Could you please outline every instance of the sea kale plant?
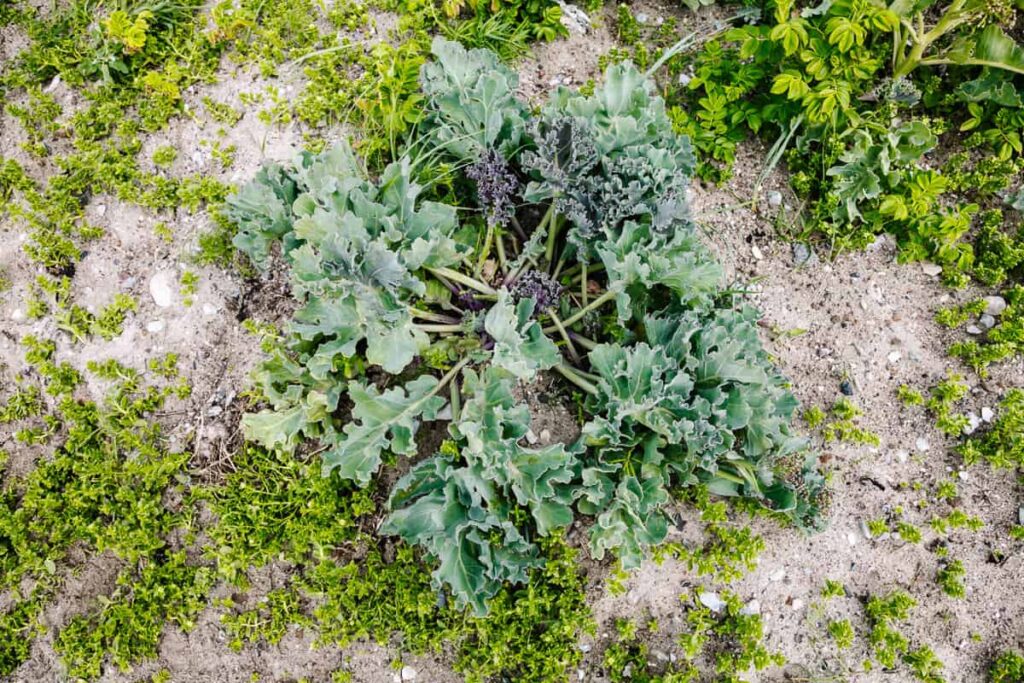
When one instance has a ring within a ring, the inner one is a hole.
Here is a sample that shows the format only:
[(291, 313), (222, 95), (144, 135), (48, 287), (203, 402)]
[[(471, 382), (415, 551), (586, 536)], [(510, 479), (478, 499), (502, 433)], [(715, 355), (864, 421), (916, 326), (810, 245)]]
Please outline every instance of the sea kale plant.
[[(244, 434), (268, 448), (291, 450), (305, 442), (317, 443), (324, 471), (368, 487), (400, 455), (416, 461), (390, 492), (389, 513), (380, 529), (422, 548), (436, 562), (435, 583), (481, 615), (504, 582), (523, 582), (542, 560), (537, 539), (585, 518), (593, 557), (614, 555), (629, 569), (667, 535), (666, 505), (673, 489), (701, 485), (716, 495), (749, 498), (806, 529), (819, 526), (823, 480), (804, 441), (790, 430), (797, 403), (757, 338), (757, 312), (738, 303), (687, 214), (687, 185), (695, 164), (689, 140), (675, 133), (649, 78), (628, 62), (611, 66), (592, 96), (561, 87), (536, 114), (514, 94), (518, 79), (491, 54), (438, 39), (420, 75), (426, 115), (402, 155), (378, 174), (369, 173), (345, 142), (319, 155), (303, 153), (290, 165), (270, 164), (228, 202), (239, 231), (234, 243), (260, 268), (287, 268), (298, 307), (281, 343), (254, 376), (268, 407), (243, 418)], [(532, 446), (531, 411), (520, 389), (543, 375), (564, 383), (566, 400), (579, 397), (580, 431), (566, 441)], [(447, 422), (447, 435), (433, 456), (417, 460), (419, 432), (425, 422)]]

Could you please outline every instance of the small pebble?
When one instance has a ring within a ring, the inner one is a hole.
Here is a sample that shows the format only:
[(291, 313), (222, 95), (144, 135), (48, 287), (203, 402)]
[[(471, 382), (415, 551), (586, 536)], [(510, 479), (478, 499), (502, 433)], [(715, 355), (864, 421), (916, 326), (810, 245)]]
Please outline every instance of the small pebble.
[(11, 313), (10, 318), (16, 322), (21, 322), (25, 320), (27, 316), (25, 312), (20, 309), (14, 309)]
[(865, 539), (871, 540), (872, 536), (870, 529), (865, 521), (861, 520), (860, 523), (860, 528), (861, 532)]
[(785, 576), (786, 572), (784, 568), (780, 568), (774, 572), (769, 576), (770, 581), (775, 582), (781, 581)]
[(768, 192), (767, 197), (769, 205), (773, 207), (777, 207), (781, 205), (783, 198), (781, 192), (775, 190)]
[(539, 437), (540, 441), (545, 444), (550, 443), (551, 439), (551, 433), (549, 429), (544, 429), (540, 431)]
[(161, 332), (165, 328), (165, 324), (163, 320), (153, 320), (146, 324), (146, 328), (148, 332), (155, 333)]
[(166, 270), (156, 273), (150, 280), (149, 287), (150, 293), (156, 305), (160, 307), (167, 307), (173, 304), (175, 296), (175, 287), (174, 289), (175, 277), (173, 271)]
[(791, 606), (794, 611), (799, 610), (803, 607), (804, 603), (803, 599), (793, 599)]
[(994, 327), (996, 323), (995, 319), (992, 315), (984, 314), (980, 316), (978, 323), (981, 327), (985, 329), (990, 329)]
[(929, 276), (936, 276), (942, 273), (942, 267), (939, 265), (927, 262), (925, 262), (921, 265), (923, 273)]
[(897, 459), (901, 463), (906, 463), (909, 458), (909, 454), (906, 450), (897, 450), (895, 454)]
[(963, 470), (959, 470), (957, 474), (958, 478), (963, 481), (966, 481), (969, 477), (967, 471)]
[(687, 86), (692, 79), (692, 75), (685, 73), (679, 74), (678, 81), (679, 85), (684, 87)]
[(966, 333), (973, 335), (978, 335), (982, 334), (983, 330), (975, 325), (969, 325), (966, 329)]
[(793, 257), (794, 265), (801, 266), (810, 263), (813, 256), (813, 252), (809, 246), (803, 243), (797, 242), (793, 244)]
[(748, 616), (760, 614), (761, 610), (761, 603), (756, 599), (752, 599), (740, 610), (740, 614)]
[(761, 251), (757, 245), (752, 245), (751, 250), (753, 257), (757, 260), (763, 260), (763, 255)]
[(222, 413), (223, 413), (223, 407), (215, 405), (210, 407), (205, 414), (209, 417), (216, 417)]
[(848, 532), (847, 536), (848, 544), (852, 546), (856, 545), (857, 541), (857, 534), (853, 532)]
[(890, 364), (894, 364), (898, 363), (902, 356), (899, 351), (893, 351), (888, 354), (887, 358)]
[(840, 389), (841, 393), (847, 396), (851, 396), (855, 393), (852, 384), (847, 380), (843, 380), (840, 384)]
[(981, 419), (977, 414), (972, 411), (967, 414), (968, 424), (964, 425), (963, 430), (963, 434), (970, 435), (981, 425)]
[(409, 666), (404, 666), (401, 670), (401, 680), (406, 681), (414, 680), (417, 676), (417, 671), (413, 668)]
[(927, 439), (923, 437), (917, 437), (915, 444), (918, 451), (925, 452), (930, 449), (930, 445)]
[(999, 316), (1005, 311), (1007, 304), (1004, 298), (1000, 296), (989, 296), (984, 298), (986, 305), (985, 314), (993, 316)]
[(994, 417), (994, 412), (991, 408), (986, 406), (981, 408), (981, 418), (985, 423), (990, 423)]
[(636, 23), (643, 25), (648, 22), (648, 15), (644, 13), (638, 13), (635, 17)]
[(528, 444), (533, 445), (538, 444), (538, 437), (533, 431), (528, 429), (525, 435), (525, 438)]
[(215, 306), (211, 304), (207, 303), (202, 306), (202, 310), (203, 314), (208, 316), (212, 316), (217, 314), (219, 309)]
[(726, 605), (725, 601), (722, 600), (717, 593), (711, 592), (701, 592), (698, 597), (699, 601), (706, 607), (714, 612), (720, 612)]

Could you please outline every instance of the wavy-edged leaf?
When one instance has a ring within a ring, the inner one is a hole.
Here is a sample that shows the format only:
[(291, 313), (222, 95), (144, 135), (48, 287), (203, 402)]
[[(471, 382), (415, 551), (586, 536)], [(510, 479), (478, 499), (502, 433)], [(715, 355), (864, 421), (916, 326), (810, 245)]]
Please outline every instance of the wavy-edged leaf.
[(561, 356), (556, 346), (544, 333), (539, 323), (533, 319), (534, 301), (528, 298), (522, 299), (513, 306), (508, 289), (502, 288), (498, 293), (497, 301), (486, 314), (484, 325), (486, 331), (494, 341), (492, 360), (495, 366), (502, 368), (523, 381), (532, 379), (538, 371), (549, 369), (560, 362)]
[(367, 485), (380, 466), (382, 452), (386, 449), (398, 455), (416, 455), (415, 434), (421, 421), (435, 419), (446, 400), (435, 395), (439, 380), (426, 374), (400, 386), (380, 392), (373, 386), (354, 381), (348, 384), (348, 394), (353, 403), (351, 422), (344, 427), (343, 433), (336, 433), (330, 448), (322, 454), (324, 476), (335, 470), (342, 478), (354, 480), (361, 486)]

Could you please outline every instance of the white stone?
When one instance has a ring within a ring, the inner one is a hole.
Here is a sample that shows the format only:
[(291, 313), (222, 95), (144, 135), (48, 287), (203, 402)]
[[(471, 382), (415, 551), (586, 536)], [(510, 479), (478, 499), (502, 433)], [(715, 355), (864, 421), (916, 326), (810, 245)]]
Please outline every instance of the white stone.
[(978, 335), (982, 334), (983, 330), (976, 325), (971, 325), (967, 326), (966, 331), (969, 334), (974, 335)]
[(775, 582), (781, 581), (785, 576), (786, 572), (784, 568), (780, 568), (774, 572), (769, 576), (770, 581)]
[(19, 308), (12, 310), (10, 317), (16, 322), (23, 322), (27, 317), (25, 312)]
[(684, 87), (687, 86), (692, 79), (692, 74), (683, 73), (679, 75), (678, 80), (679, 85)]
[(899, 362), (902, 356), (899, 351), (893, 351), (888, 354), (887, 358), (890, 364), (895, 364)]
[(981, 408), (981, 418), (984, 422), (988, 423), (992, 421), (994, 417), (994, 412), (991, 408), (986, 406)]
[(851, 547), (857, 544), (858, 540), (857, 534), (853, 532), (848, 532), (847, 537), (848, 543)]
[(721, 599), (717, 593), (711, 592), (701, 592), (698, 597), (700, 602), (706, 607), (714, 612), (719, 612), (726, 606), (726, 602)]
[(752, 245), (751, 250), (753, 255), (756, 260), (763, 260), (763, 255), (761, 251), (757, 245)]
[(165, 327), (165, 324), (163, 320), (153, 320), (146, 324), (146, 330), (152, 333), (157, 333), (163, 331)]
[(905, 450), (896, 450), (895, 454), (898, 461), (902, 464), (907, 462), (909, 458), (909, 453)]
[(409, 681), (413, 680), (418, 676), (417, 671), (413, 668), (409, 666), (404, 666), (401, 670), (401, 679), (404, 681)]
[(969, 435), (973, 433), (981, 425), (981, 419), (974, 411), (967, 413), (968, 424), (965, 425), (962, 430), (964, 434)]
[(761, 603), (756, 599), (751, 599), (740, 611), (740, 615), (747, 615), (747, 616), (760, 614), (761, 610)]
[(525, 435), (525, 439), (529, 445), (534, 445), (538, 443), (538, 438), (536, 434), (531, 430), (533, 429), (528, 429)]
[(930, 445), (927, 439), (923, 437), (917, 437), (915, 444), (918, 451), (925, 452), (930, 449)]
[(203, 304), (202, 309), (203, 314), (207, 316), (212, 316), (217, 314), (219, 310), (216, 306), (208, 303)]
[(995, 326), (996, 322), (995, 317), (987, 313), (980, 316), (978, 322), (981, 327), (985, 329), (991, 329)]
[(986, 308), (984, 312), (989, 315), (996, 316), (1000, 315), (1005, 311), (1007, 304), (1004, 298), (1000, 296), (988, 296), (984, 298), (986, 304)]
[(150, 279), (149, 286), (150, 293), (156, 305), (160, 307), (167, 307), (171, 306), (175, 299), (175, 275), (173, 271), (165, 270), (157, 273)]
[(966, 481), (969, 477), (967, 471), (963, 470), (959, 470), (957, 474), (959, 479), (963, 480), (961, 481)]
[(777, 207), (781, 205), (783, 198), (781, 192), (775, 190), (768, 192), (767, 196), (769, 205), (773, 207)]
[(570, 34), (587, 34), (591, 26), (591, 21), (589, 17), (582, 9), (563, 0), (557, 0), (562, 11), (560, 21)]
[(804, 605), (804, 601), (801, 599), (793, 599), (791, 606), (794, 611), (802, 609)]
[(926, 275), (931, 276), (936, 276), (942, 273), (942, 266), (928, 262), (923, 262), (921, 265), (922, 270)]

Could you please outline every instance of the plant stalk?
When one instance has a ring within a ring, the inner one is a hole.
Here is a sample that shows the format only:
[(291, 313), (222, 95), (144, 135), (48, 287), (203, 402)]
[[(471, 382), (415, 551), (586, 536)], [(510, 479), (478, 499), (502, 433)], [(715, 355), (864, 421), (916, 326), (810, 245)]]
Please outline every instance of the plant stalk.
[[(589, 313), (613, 299), (616, 295), (615, 291), (608, 290), (603, 294), (588, 305), (580, 309), (566, 320), (562, 321), (562, 325), (567, 329), (580, 320)], [(543, 328), (544, 333), (558, 332), (558, 328), (553, 325)]]
[(484, 294), (492, 295), (496, 295), (496, 291), (488, 285), (477, 280), (452, 269), (445, 267), (429, 268), (428, 266), (427, 270), (436, 276), (461, 284)]
[(546, 311), (560, 335), (566, 343), (567, 349), (574, 363), (580, 363), (580, 357), (568, 333), (560, 320), (554, 307), (548, 307)]
[(574, 370), (564, 364), (555, 365), (555, 369), (566, 379), (589, 394), (596, 396), (599, 392), (598, 388), (582, 377)]

